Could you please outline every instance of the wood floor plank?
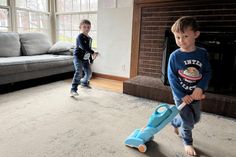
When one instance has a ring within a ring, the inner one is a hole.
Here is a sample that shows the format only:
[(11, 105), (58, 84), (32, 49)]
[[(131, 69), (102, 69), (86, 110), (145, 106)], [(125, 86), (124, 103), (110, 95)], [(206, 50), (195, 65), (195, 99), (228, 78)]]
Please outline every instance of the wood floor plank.
[(121, 93), (123, 92), (123, 82), (121, 81), (114, 80), (102, 78), (96, 77), (94, 78), (92, 78), (90, 82), (91, 82), (91, 86), (92, 86), (105, 89)]

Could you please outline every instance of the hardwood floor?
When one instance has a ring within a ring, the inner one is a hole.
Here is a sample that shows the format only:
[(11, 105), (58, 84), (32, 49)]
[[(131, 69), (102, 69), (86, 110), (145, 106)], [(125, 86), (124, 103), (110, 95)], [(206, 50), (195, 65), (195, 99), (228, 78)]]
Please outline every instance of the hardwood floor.
[[(90, 81), (91, 86), (93, 87), (109, 90), (116, 92), (123, 93), (123, 81), (121, 81), (109, 79), (98, 77), (93, 77)], [(71, 84), (72, 79), (67, 79), (66, 82), (70, 82)]]
[(91, 83), (91, 87), (92, 86), (99, 88), (110, 90), (116, 92), (122, 93), (123, 91), (123, 81), (120, 81), (108, 79), (96, 77), (95, 77), (93, 78), (92, 78), (90, 82)]

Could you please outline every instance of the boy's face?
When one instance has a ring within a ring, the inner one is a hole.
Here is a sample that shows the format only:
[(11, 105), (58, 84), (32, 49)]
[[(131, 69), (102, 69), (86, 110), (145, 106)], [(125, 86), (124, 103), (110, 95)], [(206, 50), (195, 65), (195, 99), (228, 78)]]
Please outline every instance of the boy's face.
[(194, 50), (195, 50), (195, 40), (200, 34), (200, 32), (198, 31), (193, 31), (191, 27), (189, 27), (183, 32), (174, 32), (175, 39), (176, 43), (180, 48), (182, 51), (186, 52), (190, 52)]
[(91, 25), (87, 24), (82, 24), (80, 27), (81, 32), (84, 34), (88, 35), (89, 32), (91, 28)]

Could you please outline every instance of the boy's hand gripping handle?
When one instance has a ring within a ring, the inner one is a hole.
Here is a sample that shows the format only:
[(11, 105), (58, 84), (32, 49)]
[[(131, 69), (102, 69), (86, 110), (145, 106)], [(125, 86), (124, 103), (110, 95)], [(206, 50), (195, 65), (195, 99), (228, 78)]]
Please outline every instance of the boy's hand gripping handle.
[[(187, 104), (184, 102), (182, 102), (178, 107), (178, 109), (179, 111), (183, 109)], [(205, 99), (205, 94), (204, 96), (203, 94), (201, 99)]]

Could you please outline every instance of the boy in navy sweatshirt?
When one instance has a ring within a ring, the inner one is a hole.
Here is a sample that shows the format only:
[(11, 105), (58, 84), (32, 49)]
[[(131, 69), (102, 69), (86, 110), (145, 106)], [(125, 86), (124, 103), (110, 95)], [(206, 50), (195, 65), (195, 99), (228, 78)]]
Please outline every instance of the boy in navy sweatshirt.
[[(88, 34), (91, 28), (91, 23), (89, 20), (83, 19), (85, 20), (82, 20), (79, 27), (81, 32), (78, 36), (76, 40), (76, 47), (73, 54), (74, 56), (73, 62), (74, 64), (75, 71), (74, 76), (72, 82), (71, 93), (70, 91), (71, 96), (75, 96), (79, 94), (77, 92), (78, 88), (78, 85), (81, 84), (82, 86), (86, 86), (89, 87), (88, 82), (91, 76), (91, 73), (90, 60), (93, 54), (95, 57), (98, 53), (93, 51), (91, 48), (92, 43), (92, 39)], [(80, 75), (81, 75), (83, 69), (84, 73), (84, 77), (81, 79)]]
[(211, 71), (207, 52), (204, 48), (196, 47), (195, 44), (195, 40), (200, 34), (196, 20), (190, 16), (182, 17), (175, 22), (172, 27), (171, 30), (175, 37), (176, 44), (178, 45), (179, 49), (175, 50), (170, 56), (168, 64), (168, 78), (172, 92), (175, 103), (178, 107), (184, 101), (187, 105), (180, 112), (180, 114), (173, 120), (171, 124), (175, 129), (175, 133), (179, 134), (179, 128), (183, 141), (185, 150), (187, 154), (193, 156), (197, 155), (193, 145), (192, 130), (194, 126), (200, 119), (200, 101), (203, 95), (203, 92), (207, 89), (210, 78)]

